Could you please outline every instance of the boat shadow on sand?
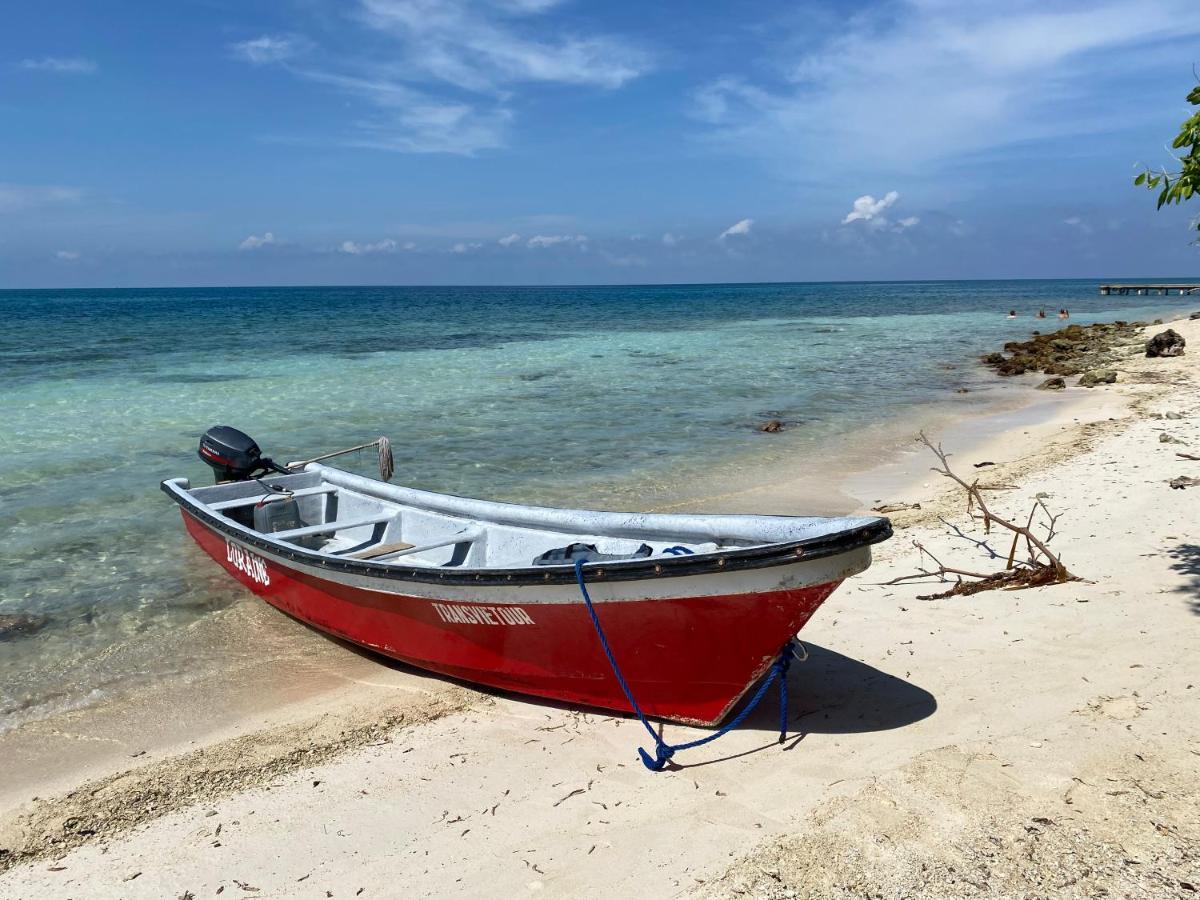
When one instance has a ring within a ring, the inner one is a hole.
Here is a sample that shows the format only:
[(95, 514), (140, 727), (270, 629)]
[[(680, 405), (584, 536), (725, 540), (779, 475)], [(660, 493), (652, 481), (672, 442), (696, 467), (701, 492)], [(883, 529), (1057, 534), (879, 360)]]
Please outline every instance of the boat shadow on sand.
[[(884, 731), (908, 726), (932, 715), (937, 709), (936, 699), (931, 693), (908, 681), (826, 648), (806, 642), (807, 660), (791, 665), (788, 677), (789, 704), (787, 737), (783, 743), (783, 751), (794, 750), (809, 734), (852, 734)], [(671, 768), (691, 768), (715, 764), (773, 749), (779, 749), (779, 710), (777, 688), (772, 688), (736, 731), (741, 732), (760, 732), (770, 736), (765, 742), (751, 748), (696, 762), (672, 763)]]
[[(807, 660), (791, 665), (788, 677), (789, 704), (787, 737), (783, 750), (792, 750), (810, 734), (851, 734), (884, 731), (908, 726), (932, 715), (938, 709), (935, 697), (921, 687), (829, 649), (806, 642)], [(779, 719), (778, 690), (774, 685), (735, 731), (739, 733), (760, 733), (768, 738), (761, 744), (716, 758), (696, 762), (670, 763), (670, 768), (689, 768), (730, 760), (778, 747)], [(423, 670), (312, 629), (316, 633), (382, 665), (451, 684), (460, 684), (482, 694), (515, 699), (531, 706), (564, 711), (580, 711), (580, 707), (542, 698), (510, 693)], [(666, 726), (676, 733), (665, 735), (669, 742), (678, 743), (704, 736), (702, 731), (679, 732), (677, 725)], [(619, 715), (606, 710), (586, 709), (591, 713), (605, 717)], [(655, 721), (655, 729), (663, 736), (663, 724)]]

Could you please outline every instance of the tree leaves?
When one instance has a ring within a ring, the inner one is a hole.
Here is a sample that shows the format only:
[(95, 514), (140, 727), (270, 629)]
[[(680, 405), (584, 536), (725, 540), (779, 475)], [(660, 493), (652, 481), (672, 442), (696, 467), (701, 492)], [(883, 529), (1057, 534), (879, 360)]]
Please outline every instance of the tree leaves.
[[(1134, 186), (1143, 186), (1150, 190), (1158, 190), (1161, 185), (1157, 201), (1157, 208), (1173, 204), (1180, 204), (1191, 199), (1200, 189), (1200, 111), (1183, 121), (1179, 133), (1171, 144), (1173, 150), (1188, 150), (1185, 155), (1178, 157), (1180, 168), (1177, 172), (1162, 171), (1155, 173), (1147, 168), (1134, 178)], [(1188, 103), (1200, 107), (1200, 84), (1187, 94)], [(1200, 219), (1194, 225), (1200, 231)]]

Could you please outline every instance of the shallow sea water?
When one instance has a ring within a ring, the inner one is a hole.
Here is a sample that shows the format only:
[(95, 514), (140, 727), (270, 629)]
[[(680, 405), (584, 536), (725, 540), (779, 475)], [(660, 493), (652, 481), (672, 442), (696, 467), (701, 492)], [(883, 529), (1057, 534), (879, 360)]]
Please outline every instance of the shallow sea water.
[[(35, 635), (0, 641), (0, 732), (153, 679), (193, 677), (200, 667), (220, 666), (220, 652), (171, 652), (195, 624), (250, 597), (192, 547), (158, 481), (181, 474), (206, 484), (211, 476), (194, 454), (198, 437), (211, 424), (231, 424), (252, 434), (268, 454), (285, 461), (387, 435), (393, 440), (398, 483), (439, 491), (533, 503), (639, 508), (694, 483), (730, 461), (800, 466), (862, 429), (945, 399), (955, 387), (984, 377), (972, 364), (979, 353), (1060, 323), (1031, 318), (1038, 308), (1070, 307), (1073, 322), (1149, 318), (1192, 309), (1198, 300), (1184, 297), (1098, 297), (1093, 280), (571, 288), (323, 288), (51, 291), (0, 291), (0, 613), (44, 615), (47, 624)], [(790, 423), (784, 435), (762, 436), (753, 426), (770, 417)], [(366, 453), (343, 464), (369, 475), (374, 463)]]

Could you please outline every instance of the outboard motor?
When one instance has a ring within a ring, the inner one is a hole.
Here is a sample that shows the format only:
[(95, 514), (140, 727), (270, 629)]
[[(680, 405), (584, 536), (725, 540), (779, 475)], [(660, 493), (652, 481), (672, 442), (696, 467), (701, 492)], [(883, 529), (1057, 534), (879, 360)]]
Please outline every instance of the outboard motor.
[(269, 458), (262, 456), (260, 448), (250, 436), (230, 426), (220, 425), (211, 428), (201, 437), (198, 450), (199, 458), (213, 470), (217, 483), (225, 482), (246, 481), (270, 471), (288, 474), (288, 470), (276, 464)]

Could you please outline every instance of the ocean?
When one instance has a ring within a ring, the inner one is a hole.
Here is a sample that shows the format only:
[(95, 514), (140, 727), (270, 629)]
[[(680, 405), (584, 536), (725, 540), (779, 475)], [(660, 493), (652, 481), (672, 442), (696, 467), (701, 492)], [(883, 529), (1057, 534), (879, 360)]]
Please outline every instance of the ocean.
[[(1068, 306), (1072, 322), (1148, 319), (1192, 309), (1199, 300), (1185, 297), (1099, 297), (1095, 280), (590, 287), (399, 288), (367, 287), (0, 291), (0, 615), (31, 615), (41, 626), (31, 634), (0, 638), (0, 732), (151, 680), (194, 676), (199, 666), (221, 666), (220, 651), (186, 652), (190, 626), (254, 599), (189, 546), (175, 508), (157, 489), (161, 479), (182, 475), (204, 484), (212, 478), (195, 454), (199, 434), (216, 423), (247, 430), (275, 459), (292, 460), (387, 435), (394, 445), (397, 483), (438, 491), (520, 502), (636, 508), (671, 496), (720, 467), (770, 464), (799, 467), (864, 429), (948, 399), (958, 387), (995, 380), (974, 364), (978, 356), (1037, 328), (1056, 329), (1055, 311)], [(761, 435), (754, 426), (773, 417), (788, 423), (783, 435)], [(374, 461), (365, 453), (342, 464), (369, 475)], [(1043, 306), (1051, 320), (1031, 318)]]

